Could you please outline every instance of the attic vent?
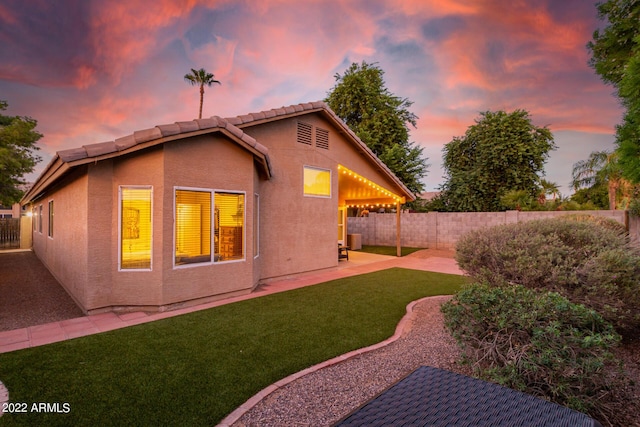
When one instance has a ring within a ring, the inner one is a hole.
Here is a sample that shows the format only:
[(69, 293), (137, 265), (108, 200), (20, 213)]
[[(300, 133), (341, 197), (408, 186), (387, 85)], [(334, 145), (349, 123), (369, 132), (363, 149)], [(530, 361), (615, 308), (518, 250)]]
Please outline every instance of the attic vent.
[(322, 129), (316, 128), (316, 147), (329, 150), (329, 131)]
[(308, 145), (312, 145), (312, 125), (298, 121), (297, 126), (297, 142)]

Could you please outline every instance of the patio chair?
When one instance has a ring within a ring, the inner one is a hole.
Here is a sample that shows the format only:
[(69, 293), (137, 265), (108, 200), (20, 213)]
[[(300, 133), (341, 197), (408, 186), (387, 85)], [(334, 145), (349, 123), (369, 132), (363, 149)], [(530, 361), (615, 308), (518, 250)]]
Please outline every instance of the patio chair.
[(349, 260), (349, 252), (348, 254), (349, 247), (341, 244), (338, 244), (338, 260), (343, 259)]

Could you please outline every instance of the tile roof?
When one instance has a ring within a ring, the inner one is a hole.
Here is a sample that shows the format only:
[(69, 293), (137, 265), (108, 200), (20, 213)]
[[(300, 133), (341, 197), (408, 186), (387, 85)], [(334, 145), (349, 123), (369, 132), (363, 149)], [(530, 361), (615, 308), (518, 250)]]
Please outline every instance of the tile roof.
[(245, 144), (257, 150), (264, 155), (268, 155), (268, 150), (257, 142), (254, 138), (246, 134), (240, 129), (233, 125), (231, 121), (214, 116), (209, 118), (158, 125), (149, 129), (139, 130), (116, 140), (87, 145), (57, 152), (58, 157), (64, 162), (71, 162), (84, 159), (98, 157), (123, 151), (141, 144), (183, 134), (187, 135), (196, 132), (226, 130)]
[(132, 134), (110, 141), (86, 145), (80, 147), (58, 151), (41, 176), (47, 175), (58, 161), (67, 164), (75, 162), (85, 163), (89, 160), (94, 159), (98, 160), (101, 156), (113, 157), (124, 151), (146, 143), (152, 145), (193, 135), (220, 131), (237, 138), (236, 142), (246, 145), (248, 149), (257, 151), (264, 159), (265, 166), (270, 174), (270, 163), (268, 153), (268, 149), (241, 129), (270, 121), (313, 112), (322, 112), (338, 127), (354, 141), (358, 148), (377, 164), (379, 169), (390, 175), (407, 194), (413, 196), (411, 192), (391, 171), (324, 102), (319, 101), (292, 105), (233, 117), (223, 118), (216, 116), (200, 119), (158, 125), (152, 128), (134, 131)]
[(258, 144), (256, 140), (242, 131), (237, 125), (253, 124), (257, 121), (267, 120), (291, 114), (323, 109), (340, 121), (324, 102), (312, 102), (300, 104), (227, 118), (213, 116), (208, 118), (177, 122), (170, 124), (161, 124), (149, 129), (138, 130), (129, 135), (110, 141), (87, 145), (57, 152), (58, 157), (64, 162), (70, 162), (87, 158), (91, 158), (122, 151), (140, 144), (167, 137), (201, 131), (220, 129), (225, 129), (248, 145), (267, 155), (269, 151), (263, 146)]

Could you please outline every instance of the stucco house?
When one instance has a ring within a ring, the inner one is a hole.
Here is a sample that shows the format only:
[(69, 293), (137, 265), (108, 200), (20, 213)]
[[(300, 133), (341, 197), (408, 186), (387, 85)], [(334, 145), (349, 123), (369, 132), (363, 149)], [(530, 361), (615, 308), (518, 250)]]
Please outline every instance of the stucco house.
[(398, 205), (415, 197), (368, 148), (323, 102), (312, 102), (229, 118), (213, 117), (165, 125), (139, 131), (115, 140), (58, 152), (21, 202), (33, 213), (33, 251), (86, 313), (114, 310), (165, 310), (251, 292), (263, 280), (337, 266), (337, 242), (346, 240), (346, 207), (360, 205)]

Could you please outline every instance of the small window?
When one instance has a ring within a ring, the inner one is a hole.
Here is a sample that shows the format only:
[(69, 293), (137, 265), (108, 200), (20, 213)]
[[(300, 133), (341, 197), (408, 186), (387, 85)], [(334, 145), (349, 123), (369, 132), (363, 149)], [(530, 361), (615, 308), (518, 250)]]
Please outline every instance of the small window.
[(211, 262), (211, 191), (176, 190), (175, 217), (175, 265), (180, 265)]
[(306, 166), (304, 166), (304, 196), (327, 197), (331, 197), (331, 174), (330, 170), (322, 169)]
[(259, 194), (254, 194), (253, 218), (253, 246), (254, 258), (259, 256)]
[(135, 269), (151, 270), (152, 240), (152, 187), (120, 187), (120, 269), (124, 270)]
[(42, 233), (43, 212), (43, 206), (41, 205), (39, 205), (38, 214), (38, 232), (41, 233)]
[(298, 143), (301, 143), (307, 145), (312, 145), (312, 129), (313, 129), (312, 125), (302, 122), (297, 122), (297, 139)]
[(49, 218), (48, 227), (48, 236), (52, 238), (53, 238), (54, 215), (54, 204), (53, 200), (50, 200), (48, 206), (49, 210), (48, 214)]
[(316, 128), (316, 147), (328, 150), (329, 148), (329, 131), (322, 129)]

